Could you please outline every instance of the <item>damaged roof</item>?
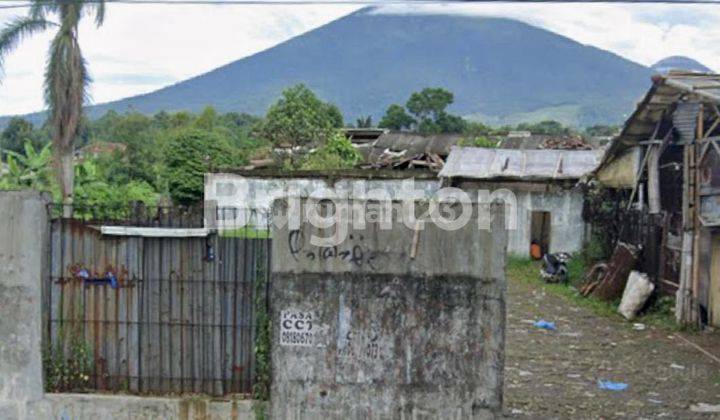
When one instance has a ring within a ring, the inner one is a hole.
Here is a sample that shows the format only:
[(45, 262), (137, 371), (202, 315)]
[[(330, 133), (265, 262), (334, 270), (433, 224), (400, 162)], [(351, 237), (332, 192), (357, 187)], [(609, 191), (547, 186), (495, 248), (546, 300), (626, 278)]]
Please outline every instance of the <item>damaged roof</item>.
[(372, 162), (382, 160), (387, 157), (399, 158), (427, 153), (441, 156), (445, 156), (449, 154), (451, 147), (461, 141), (464, 136), (457, 134), (421, 135), (421, 134), (402, 132), (390, 132), (380, 135), (373, 145), (368, 159)]
[(463, 178), (488, 180), (492, 179), (531, 180), (560, 180), (579, 179), (596, 168), (600, 161), (603, 151), (595, 150), (529, 150), (453, 147), (439, 176), (443, 178)]
[(715, 104), (720, 104), (720, 75), (709, 73), (679, 72), (675, 71), (665, 75), (655, 75), (652, 79), (653, 84), (645, 96), (638, 104), (636, 109), (625, 123), (619, 135), (615, 137), (608, 148), (600, 166), (603, 166), (629, 148), (636, 145), (641, 141), (649, 140), (652, 136), (659, 121), (666, 115), (670, 115), (679, 102), (684, 99)]

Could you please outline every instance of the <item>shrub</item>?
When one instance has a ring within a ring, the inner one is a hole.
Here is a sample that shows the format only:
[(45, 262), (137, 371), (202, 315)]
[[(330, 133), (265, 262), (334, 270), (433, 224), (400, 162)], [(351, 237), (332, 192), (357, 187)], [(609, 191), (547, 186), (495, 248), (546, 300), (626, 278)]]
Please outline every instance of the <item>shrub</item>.
[(327, 140), (324, 145), (312, 152), (301, 166), (302, 169), (311, 170), (336, 169), (346, 169), (351, 168), (358, 164), (363, 158), (358, 151), (348, 139), (340, 132), (337, 132)]
[(202, 200), (204, 189), (204, 174), (218, 168), (230, 166), (239, 163), (239, 158), (230, 145), (227, 139), (213, 132), (192, 128), (183, 128), (173, 133), (169, 138), (166, 152), (164, 156), (165, 174), (170, 195), (176, 203), (184, 205), (194, 204)]
[(94, 362), (89, 344), (83, 340), (79, 336), (75, 336), (70, 342), (67, 355), (63, 349), (62, 341), (62, 337), (53, 348), (46, 348), (43, 355), (43, 365), (45, 373), (45, 390), (48, 392), (63, 392), (82, 391), (86, 389), (90, 381), (90, 376), (94, 368)]

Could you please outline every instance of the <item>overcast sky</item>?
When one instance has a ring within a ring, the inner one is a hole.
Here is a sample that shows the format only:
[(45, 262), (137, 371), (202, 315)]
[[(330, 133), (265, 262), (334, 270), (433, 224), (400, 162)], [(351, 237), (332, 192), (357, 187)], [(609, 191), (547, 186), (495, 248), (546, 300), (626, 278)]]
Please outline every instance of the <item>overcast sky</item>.
[[(92, 97), (94, 104), (152, 91), (262, 50), (361, 8), (357, 5), (294, 5), (290, 6), (244, 5), (133, 5), (109, 4), (104, 27), (95, 29), (90, 18), (81, 28), (81, 43), (93, 77)], [(705, 5), (535, 4), (469, 4), (465, 5), (400, 5), (384, 6), (379, 13), (448, 13), (511, 17), (542, 27), (584, 43), (608, 50), (640, 63), (648, 65), (669, 55), (687, 55), (716, 70), (720, 69), (720, 6)], [(42, 109), (42, 76), (50, 35), (40, 35), (26, 41), (5, 60), (5, 73), (0, 86), (0, 115), (28, 113)], [(0, 27), (22, 12), (21, 10), (0, 10)]]

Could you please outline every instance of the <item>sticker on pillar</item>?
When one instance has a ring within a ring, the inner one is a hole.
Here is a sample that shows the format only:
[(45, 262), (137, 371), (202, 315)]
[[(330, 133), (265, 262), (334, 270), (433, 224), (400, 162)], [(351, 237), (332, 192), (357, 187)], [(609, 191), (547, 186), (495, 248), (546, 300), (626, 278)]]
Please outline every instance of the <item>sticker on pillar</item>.
[(284, 346), (325, 347), (324, 332), (325, 328), (320, 324), (317, 315), (314, 311), (288, 310), (281, 311), (280, 328), (280, 344)]

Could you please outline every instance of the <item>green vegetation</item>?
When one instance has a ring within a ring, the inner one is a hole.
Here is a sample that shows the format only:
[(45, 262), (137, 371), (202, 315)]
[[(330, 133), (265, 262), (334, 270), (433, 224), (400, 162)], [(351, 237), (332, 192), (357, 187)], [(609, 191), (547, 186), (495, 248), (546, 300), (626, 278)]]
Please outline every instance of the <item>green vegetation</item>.
[(10, 120), (5, 128), (0, 135), (0, 149), (8, 152), (23, 153), (25, 150), (25, 144), (30, 143), (34, 149), (38, 149), (42, 147), (44, 134), (38, 133), (34, 128), (33, 124), (20, 117), (15, 117)]
[[(55, 157), (57, 179), (62, 200), (66, 204), (72, 203), (74, 186), (74, 143), (80, 131), (83, 104), (88, 95), (90, 79), (79, 43), (79, 28), (81, 19), (88, 15), (94, 15), (96, 26), (101, 26), (104, 20), (105, 10), (105, 1), (101, 0), (93, 2), (32, 0), (28, 15), (13, 20), (0, 31), (0, 70), (2, 70), (3, 58), (28, 36), (51, 29), (56, 31), (52, 40), (45, 70), (44, 91), (45, 102), (49, 112), (49, 122), (51, 127), (53, 150)], [(22, 131), (33, 127), (21, 127), (18, 138), (10, 139), (10, 148), (19, 146), (19, 142), (25, 142)], [(32, 143), (32, 137), (28, 140)]]
[[(274, 158), (280, 167), (289, 170), (328, 170), (353, 168), (362, 161), (362, 156), (342, 132), (343, 118), (336, 106), (320, 99), (308, 88), (302, 84), (287, 88), (263, 118), (233, 112), (222, 114), (208, 106), (198, 114), (183, 112), (149, 115), (133, 112), (122, 114), (111, 111), (94, 121), (81, 118), (75, 140), (73, 177), (75, 209), (91, 206), (122, 209), (130, 201), (142, 202), (149, 206), (164, 203), (191, 205), (203, 200), (204, 173), (225, 168), (237, 168), (255, 159)], [(392, 105), (381, 122), (380, 126), (403, 130), (413, 129), (425, 134), (448, 133), (463, 133), (462, 146), (494, 148), (498, 146), (500, 137), (515, 129), (527, 129), (536, 133), (557, 134), (576, 133), (554, 121), (545, 121), (537, 124), (495, 128), (481, 123), (466, 121), (445, 111), (454, 99), (453, 93), (441, 88), (426, 88), (410, 95), (405, 107)], [(62, 201), (62, 187), (54, 175), (51, 126), (36, 127), (21, 118), (14, 118), (0, 134), (0, 158), (6, 163), (0, 170), (0, 189), (32, 188), (51, 192), (56, 202)], [(372, 126), (372, 117), (366, 116), (356, 121), (358, 127)], [(603, 131), (598, 125), (593, 131)]]
[(378, 126), (395, 130), (413, 129), (422, 134), (462, 133), (466, 127), (466, 122), (462, 117), (450, 114), (445, 109), (455, 101), (453, 93), (442, 88), (426, 88), (421, 91), (412, 93), (404, 108), (397, 104), (390, 105)]
[(386, 128), (397, 131), (409, 129), (416, 123), (415, 119), (408, 114), (403, 106), (397, 104), (393, 104), (388, 107), (385, 114), (380, 121), (378, 126), (381, 128)]
[[(589, 309), (597, 315), (624, 320), (622, 316), (617, 313), (618, 302), (607, 302), (591, 297), (583, 297), (577, 289), (582, 281), (584, 272), (583, 263), (581, 259), (576, 258), (570, 261), (568, 268), (570, 281), (568, 285), (543, 283), (539, 276), (540, 263), (525, 258), (509, 257), (506, 271), (508, 278), (521, 283), (538, 287), (545, 291), (562, 297), (572, 304)], [(672, 307), (674, 299), (660, 298), (654, 302), (646, 312), (639, 317), (637, 321), (650, 325), (670, 330), (675, 330), (679, 328), (675, 322)]]
[(349, 169), (361, 162), (362, 157), (356, 148), (352, 145), (351, 141), (340, 132), (335, 132), (322, 146), (310, 153), (306, 160), (302, 164), (301, 169), (308, 170)]
[[(83, 121), (81, 142), (87, 146), (75, 151), (74, 174), (75, 210), (90, 206), (115, 208), (117, 213), (131, 201), (140, 201), (149, 206), (172, 200), (179, 204), (191, 204), (202, 199), (204, 171), (225, 166), (239, 166), (258, 153), (266, 153), (267, 141), (258, 138), (252, 133), (261, 119), (244, 114), (231, 113), (219, 115), (213, 108), (208, 108), (198, 115), (184, 112), (171, 114), (163, 112), (151, 117), (133, 112), (122, 114), (109, 112), (97, 121)], [(31, 188), (51, 192), (56, 202), (62, 201), (59, 185), (53, 174), (52, 146), (47, 130), (16, 122), (11, 133), (23, 132), (22, 137), (27, 138), (23, 151), (5, 150), (0, 155), (6, 166), (0, 173), (0, 189), (18, 189)]]
[(172, 133), (169, 137), (164, 158), (164, 175), (167, 180), (168, 190), (174, 202), (184, 205), (189, 205), (201, 201), (203, 197), (204, 185), (204, 174), (223, 167), (236, 165), (241, 161), (235, 156), (235, 152), (225, 138), (211, 131), (194, 128), (184, 128)]
[(499, 144), (498, 140), (493, 140), (485, 136), (478, 136), (473, 138), (463, 138), (458, 144), (459, 146), (466, 147), (492, 148), (497, 148)]
[(277, 147), (310, 147), (320, 144), (324, 144), (334, 133), (336, 129), (342, 127), (343, 123), (342, 117), (337, 107), (331, 104), (322, 101), (309, 89), (301, 84), (284, 90), (282, 96), (277, 102), (270, 107), (260, 129), (261, 136)]
[[(263, 258), (257, 258), (257, 279), (255, 285), (255, 316), (256, 322), (255, 331), (256, 337), (254, 349), (256, 367), (255, 368), (255, 376), (253, 386), (253, 398), (256, 400), (253, 407), (257, 419), (267, 419), (268, 403), (270, 397), (271, 377), (271, 344), (272, 330), (269, 309), (267, 303), (268, 284), (270, 273), (267, 272), (267, 266)], [(270, 255), (265, 255), (266, 260)]]
[[(62, 344), (64, 340), (58, 340), (57, 344), (52, 348), (45, 348), (43, 352), (44, 384), (45, 391), (50, 392), (75, 392), (85, 390), (89, 384), (91, 375), (94, 369), (94, 362), (90, 345), (86, 342), (76, 333), (70, 341), (66, 354)], [(60, 335), (64, 334), (62, 329)]]
[(47, 191), (54, 185), (50, 165), (52, 158), (50, 145), (46, 144), (41, 150), (37, 151), (29, 140), (24, 146), (24, 153), (19, 153), (12, 151), (7, 151), (5, 160), (7, 165), (5, 173), (0, 176), (0, 189), (9, 190), (14, 190), (30, 188)]

